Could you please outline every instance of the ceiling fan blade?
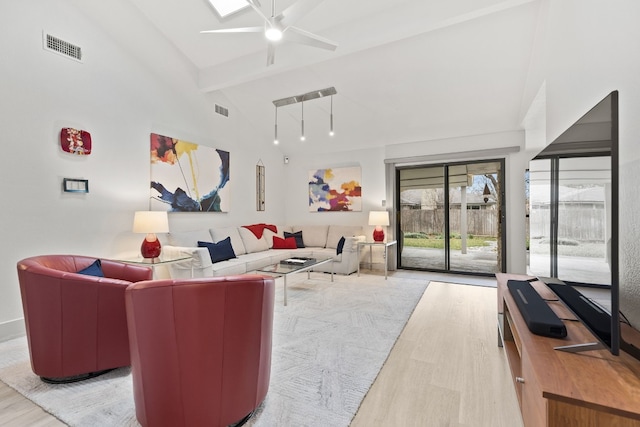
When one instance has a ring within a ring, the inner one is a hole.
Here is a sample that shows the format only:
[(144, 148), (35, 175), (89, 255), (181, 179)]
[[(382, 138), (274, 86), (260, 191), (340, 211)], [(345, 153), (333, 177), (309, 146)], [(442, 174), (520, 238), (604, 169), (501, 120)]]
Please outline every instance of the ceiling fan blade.
[(267, 62), (267, 66), (273, 65), (275, 60), (275, 44), (272, 43), (268, 43)]
[(260, 4), (257, 1), (253, 0), (246, 0), (254, 11), (259, 14), (262, 18), (262, 19), (268, 23), (270, 22), (270, 19), (265, 15), (264, 14), (260, 8)]
[(324, 0), (299, 0), (284, 10), (275, 18), (276, 22), (280, 22), (280, 23), (285, 29), (295, 24), (299, 20), (320, 4)]
[(286, 31), (284, 37), (285, 40), (293, 42), (307, 45), (328, 50), (335, 51), (338, 45), (330, 40), (309, 32), (296, 27), (289, 27)]
[(260, 26), (262, 27), (246, 27), (234, 28), (214, 30), (208, 30), (200, 31), (200, 33), (243, 33), (260, 32), (264, 32), (264, 27)]

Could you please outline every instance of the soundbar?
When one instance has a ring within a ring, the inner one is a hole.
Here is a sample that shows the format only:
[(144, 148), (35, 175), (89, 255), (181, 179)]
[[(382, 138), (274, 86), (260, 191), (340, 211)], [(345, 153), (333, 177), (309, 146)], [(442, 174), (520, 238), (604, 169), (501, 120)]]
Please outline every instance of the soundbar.
[(567, 330), (561, 319), (557, 316), (542, 297), (538, 293), (528, 281), (512, 280), (508, 280), (507, 286), (527, 326), (532, 333), (539, 335), (556, 338), (563, 338), (567, 336)]

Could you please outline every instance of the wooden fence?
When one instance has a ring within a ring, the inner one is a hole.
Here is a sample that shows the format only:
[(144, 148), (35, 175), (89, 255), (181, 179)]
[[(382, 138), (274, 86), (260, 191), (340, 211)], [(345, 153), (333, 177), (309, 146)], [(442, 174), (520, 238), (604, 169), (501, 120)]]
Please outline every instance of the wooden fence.
[[(559, 237), (581, 241), (600, 242), (605, 240), (606, 232), (606, 222), (604, 213), (602, 208), (575, 206), (569, 206), (560, 209), (559, 231)], [(401, 210), (400, 217), (403, 232), (417, 232), (436, 235), (444, 233), (444, 209), (434, 210)], [(467, 234), (496, 237), (498, 224), (497, 210), (487, 209), (485, 210), (467, 210)], [(529, 218), (530, 238), (549, 237), (549, 209), (533, 209)], [(460, 210), (450, 210), (450, 233), (460, 233)]]
[[(580, 241), (599, 242), (604, 242), (606, 234), (606, 221), (603, 208), (573, 206), (560, 208), (558, 226), (558, 237)], [(549, 209), (533, 209), (530, 214), (529, 223), (530, 232), (529, 236), (532, 238), (549, 237), (550, 233), (550, 214)]]
[[(400, 217), (403, 233), (413, 232), (417, 232), (436, 235), (444, 233), (444, 209), (437, 209), (435, 210), (404, 210), (400, 211)], [(497, 230), (498, 224), (497, 215), (498, 211), (491, 209), (481, 210), (467, 210), (467, 233), (472, 235), (497, 237)], [(450, 210), (450, 233), (460, 233), (460, 210)]]

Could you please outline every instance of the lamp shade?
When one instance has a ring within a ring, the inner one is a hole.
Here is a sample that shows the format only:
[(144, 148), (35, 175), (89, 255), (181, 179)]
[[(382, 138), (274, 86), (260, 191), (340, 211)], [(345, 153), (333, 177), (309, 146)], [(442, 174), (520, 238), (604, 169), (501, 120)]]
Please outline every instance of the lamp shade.
[(369, 225), (375, 226), (372, 237), (375, 242), (380, 242), (384, 241), (385, 236), (383, 226), (389, 226), (389, 215), (387, 211), (370, 211), (369, 216)]
[(168, 216), (166, 211), (139, 211), (135, 213), (133, 227), (133, 233), (169, 233)]
[(387, 211), (370, 211), (369, 216), (369, 225), (376, 226), (387, 226), (390, 224), (389, 219), (389, 215)]
[(156, 258), (160, 256), (161, 250), (161, 244), (155, 233), (169, 233), (168, 216), (166, 211), (137, 211), (134, 216), (133, 233), (145, 233), (147, 234), (141, 245), (141, 253), (144, 258)]

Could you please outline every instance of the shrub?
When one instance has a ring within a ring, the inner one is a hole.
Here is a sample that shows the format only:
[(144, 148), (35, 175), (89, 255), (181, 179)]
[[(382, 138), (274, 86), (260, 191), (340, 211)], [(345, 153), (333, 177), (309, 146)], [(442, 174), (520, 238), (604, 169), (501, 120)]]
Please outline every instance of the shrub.
[(406, 232), (408, 233), (404, 233), (404, 238), (419, 239), (428, 239), (429, 237), (427, 234), (419, 232)]

